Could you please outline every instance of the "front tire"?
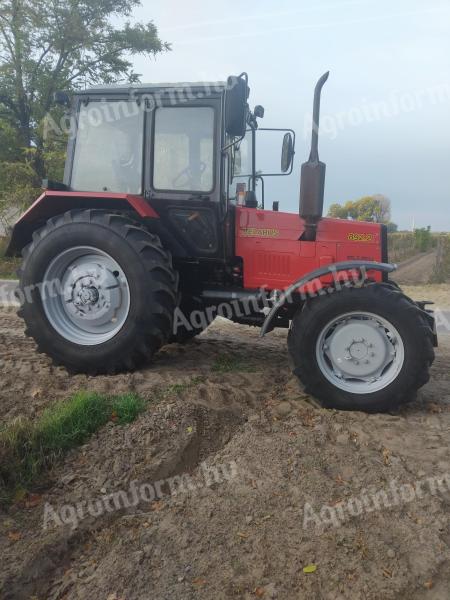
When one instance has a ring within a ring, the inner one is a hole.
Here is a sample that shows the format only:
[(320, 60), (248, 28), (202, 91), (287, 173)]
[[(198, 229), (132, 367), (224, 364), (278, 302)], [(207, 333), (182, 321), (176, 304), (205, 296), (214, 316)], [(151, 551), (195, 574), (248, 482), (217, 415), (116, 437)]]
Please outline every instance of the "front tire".
[(99, 210), (69, 211), (49, 220), (45, 226), (33, 234), (33, 242), (26, 248), (20, 273), (19, 296), (21, 303), (19, 314), (25, 321), (27, 335), (35, 339), (39, 350), (49, 355), (56, 364), (64, 365), (72, 372), (82, 372), (90, 374), (111, 373), (134, 369), (150, 359), (153, 355), (169, 339), (176, 301), (178, 276), (172, 266), (171, 255), (162, 247), (160, 239), (129, 218)]
[(288, 346), (294, 372), (305, 386), (306, 391), (317, 397), (324, 407), (372, 412), (390, 410), (414, 398), (416, 390), (429, 380), (429, 368), (434, 360), (433, 333), (420, 308), (398, 290), (381, 284), (373, 284), (362, 288), (347, 288), (324, 297), (317, 297), (310, 300), (295, 314), (288, 336)]

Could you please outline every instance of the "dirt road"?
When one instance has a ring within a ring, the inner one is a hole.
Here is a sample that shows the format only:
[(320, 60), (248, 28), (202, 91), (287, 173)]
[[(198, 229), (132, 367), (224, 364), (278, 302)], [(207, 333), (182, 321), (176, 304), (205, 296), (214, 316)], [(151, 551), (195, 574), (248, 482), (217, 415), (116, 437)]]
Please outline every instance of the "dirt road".
[(436, 260), (436, 251), (431, 251), (419, 255), (401, 263), (393, 276), (394, 280), (401, 285), (415, 285), (426, 284), (429, 282)]
[[(22, 325), (11, 312), (0, 311), (0, 403), (4, 422), (21, 415), (37, 416), (46, 406), (80, 388), (110, 392), (134, 390), (149, 400), (149, 409), (134, 423), (123, 428), (110, 424), (79, 449), (71, 452), (27, 505), (20, 501), (0, 517), (0, 538), (2, 598), (146, 600), (246, 598), (380, 600), (397, 598), (448, 600), (450, 587), (450, 494), (443, 479), (437, 487), (430, 478), (450, 474), (450, 337), (443, 337), (433, 369), (433, 381), (424, 387), (416, 400), (394, 415), (371, 415), (326, 411), (313, 405), (289, 372), (284, 331), (277, 330), (261, 341), (257, 330), (220, 320), (191, 344), (167, 346), (159, 353), (153, 366), (133, 374), (94, 378), (71, 376), (36, 353), (33, 343), (24, 337)], [(195, 484), (175, 494), (162, 487), (162, 498), (98, 511), (96, 517), (86, 513), (86, 503), (121, 491), (129, 495), (133, 481), (152, 485), (176, 474), (189, 474)], [(229, 476), (206, 481), (206, 473), (220, 473), (227, 467)], [(49, 505), (67, 524), (60, 526), (55, 517), (49, 519)], [(312, 564), (314, 573), (304, 573), (304, 567)]]

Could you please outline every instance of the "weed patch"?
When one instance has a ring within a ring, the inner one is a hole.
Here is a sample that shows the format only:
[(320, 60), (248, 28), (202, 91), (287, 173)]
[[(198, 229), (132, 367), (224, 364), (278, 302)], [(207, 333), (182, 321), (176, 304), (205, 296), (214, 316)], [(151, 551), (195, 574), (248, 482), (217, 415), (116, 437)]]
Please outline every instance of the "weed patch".
[(20, 258), (12, 257), (6, 257), (5, 254), (7, 247), (8, 243), (8, 239), (4, 237), (0, 237), (0, 279), (17, 279), (17, 269), (19, 268), (21, 260)]
[(12, 491), (18, 488), (26, 488), (33, 484), (42, 473), (49, 469), (69, 450), (82, 444), (110, 420), (119, 424), (131, 423), (145, 408), (145, 403), (141, 398), (133, 394), (127, 394), (111, 397), (95, 393), (79, 392), (64, 402), (60, 402), (47, 409), (38, 420), (32, 422), (28, 419), (19, 418), (0, 430), (0, 500), (6, 500)]
[(212, 366), (212, 371), (221, 373), (238, 372), (248, 372), (253, 370), (241, 357), (233, 355), (223, 354), (224, 355), (219, 355)]

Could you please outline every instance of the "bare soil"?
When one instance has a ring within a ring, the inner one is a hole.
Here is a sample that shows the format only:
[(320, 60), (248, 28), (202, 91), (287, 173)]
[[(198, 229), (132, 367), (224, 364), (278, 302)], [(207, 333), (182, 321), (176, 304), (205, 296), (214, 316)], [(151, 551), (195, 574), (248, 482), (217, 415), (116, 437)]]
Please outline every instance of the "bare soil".
[[(107, 426), (82, 447), (71, 452), (34, 495), (19, 501), (0, 516), (1, 597), (8, 599), (89, 599), (110, 600), (260, 598), (299, 599), (418, 599), (447, 600), (450, 596), (450, 493), (424, 494), (422, 498), (351, 517), (339, 527), (304, 527), (304, 508), (306, 501), (316, 510), (359, 495), (366, 489), (387, 489), (394, 479), (400, 485), (450, 472), (450, 336), (443, 337), (432, 372), (432, 379), (406, 407), (396, 414), (373, 415), (323, 410), (304, 394), (288, 367), (285, 330), (277, 330), (261, 340), (258, 330), (219, 320), (190, 344), (165, 346), (152, 366), (132, 374), (104, 377), (69, 376), (64, 369), (54, 368), (46, 357), (36, 353), (33, 342), (25, 338), (22, 324), (11, 311), (0, 310), (0, 404), (4, 423), (22, 414), (34, 418), (47, 406), (79, 389), (113, 392), (133, 390), (149, 400), (149, 409), (135, 422), (125, 427)], [(81, 520), (75, 530), (69, 525), (42, 529), (45, 502), (56, 509), (118, 490), (128, 490), (132, 480), (151, 483), (178, 473), (189, 473), (198, 480), (204, 468), (234, 463), (237, 467), (236, 477), (186, 493), (166, 494), (161, 500)], [(304, 573), (303, 567), (316, 564), (316, 572)]]
[(402, 286), (407, 285), (421, 285), (428, 284), (434, 268), (436, 260), (436, 251), (430, 251), (418, 255), (400, 263), (398, 268), (393, 275), (393, 279)]

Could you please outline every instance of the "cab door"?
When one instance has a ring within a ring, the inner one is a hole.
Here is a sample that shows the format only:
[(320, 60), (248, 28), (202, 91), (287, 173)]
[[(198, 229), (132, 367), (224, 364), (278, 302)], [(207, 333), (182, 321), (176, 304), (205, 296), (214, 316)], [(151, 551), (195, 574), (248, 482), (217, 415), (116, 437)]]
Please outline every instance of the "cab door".
[(219, 226), (222, 209), (220, 204), (221, 196), (221, 151), (220, 127), (221, 117), (221, 97), (213, 98), (204, 101), (174, 103), (173, 97), (162, 102), (151, 111), (151, 116), (147, 121), (147, 141), (145, 186), (146, 196), (157, 211), (166, 227), (182, 246), (188, 258), (217, 258), (223, 256), (223, 237)]

